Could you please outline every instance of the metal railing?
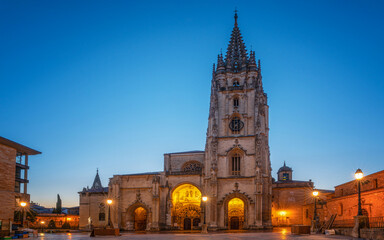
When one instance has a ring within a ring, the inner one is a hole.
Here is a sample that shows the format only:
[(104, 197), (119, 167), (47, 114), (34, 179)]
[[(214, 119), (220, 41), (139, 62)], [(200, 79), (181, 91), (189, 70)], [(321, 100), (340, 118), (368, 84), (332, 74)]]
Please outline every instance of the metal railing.
[[(364, 228), (384, 228), (384, 217), (368, 217), (370, 218), (366, 218), (366, 219), (363, 223)], [(332, 228), (353, 228), (355, 224), (355, 220), (353, 219), (347, 219), (343, 220), (335, 220), (332, 225)]]
[(384, 217), (370, 217), (368, 220), (368, 224), (369, 228), (384, 228)]
[(332, 225), (332, 228), (353, 228), (355, 224), (355, 220), (353, 219), (347, 219), (343, 220), (335, 220)]

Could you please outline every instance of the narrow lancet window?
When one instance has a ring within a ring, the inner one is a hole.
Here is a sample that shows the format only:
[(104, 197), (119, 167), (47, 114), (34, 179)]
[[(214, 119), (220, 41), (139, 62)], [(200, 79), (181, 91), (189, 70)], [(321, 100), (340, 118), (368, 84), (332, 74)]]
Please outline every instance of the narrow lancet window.
[(233, 105), (235, 108), (239, 107), (239, 99), (238, 98), (234, 98), (233, 101)]
[(232, 156), (232, 175), (238, 176), (239, 174), (240, 176), (240, 162), (241, 158), (239, 154), (237, 152), (236, 154)]
[(105, 221), (105, 206), (102, 202), (99, 206), (99, 221)]

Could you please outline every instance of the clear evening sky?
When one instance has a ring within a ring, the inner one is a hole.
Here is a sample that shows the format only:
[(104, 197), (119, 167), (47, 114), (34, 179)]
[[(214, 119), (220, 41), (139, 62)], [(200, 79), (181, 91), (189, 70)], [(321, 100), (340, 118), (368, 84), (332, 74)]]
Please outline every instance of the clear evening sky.
[(204, 150), (208, 115), (212, 66), (222, 48), (225, 53), (233, 26), (233, 12), (236, 6), (239, 11), (239, 26), (248, 50), (252, 47), (261, 61), (264, 89), (268, 95), (270, 110), (270, 142), (273, 177), (285, 161), (294, 171), (294, 180), (313, 180), (318, 188), (332, 189), (336, 185), (352, 180), (356, 169), (361, 168), (367, 175), (384, 169), (384, 68), (384, 1), (140, 1), (28, 1), (0, 0), (0, 135), (40, 151), (42, 154), (30, 158), (29, 191), (32, 200), (48, 207), (54, 206), (57, 192), (61, 195), (64, 206), (78, 206), (78, 191), (92, 183), (98, 167), (104, 186), (114, 174), (125, 174), (163, 170), (163, 153), (193, 150)]

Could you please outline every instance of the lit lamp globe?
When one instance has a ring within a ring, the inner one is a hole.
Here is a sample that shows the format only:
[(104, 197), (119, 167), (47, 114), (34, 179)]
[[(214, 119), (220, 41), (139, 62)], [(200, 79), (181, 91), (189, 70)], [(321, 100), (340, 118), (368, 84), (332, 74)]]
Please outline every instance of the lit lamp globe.
[(107, 202), (110, 206), (112, 204), (112, 200), (110, 199), (108, 199)]
[(24, 207), (28, 204), (25, 202), (20, 202), (20, 206), (23, 207)]
[(39, 223), (44, 224), (45, 224), (45, 221), (42, 221)]
[(208, 198), (207, 196), (203, 196), (202, 199), (203, 202), (205, 202), (209, 199)]
[(319, 193), (317, 190), (314, 190), (312, 193), (313, 196), (316, 197), (320, 194)]
[(355, 173), (355, 177), (357, 180), (361, 180), (362, 179), (364, 175), (361, 169), (357, 169), (357, 171)]

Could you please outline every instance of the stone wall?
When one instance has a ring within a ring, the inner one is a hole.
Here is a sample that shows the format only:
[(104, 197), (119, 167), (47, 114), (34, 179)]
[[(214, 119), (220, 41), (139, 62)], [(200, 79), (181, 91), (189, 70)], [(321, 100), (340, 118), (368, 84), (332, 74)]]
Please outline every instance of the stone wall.
[[(92, 225), (95, 227), (104, 227), (107, 225), (108, 215), (108, 207), (106, 201), (107, 197), (107, 193), (84, 193), (80, 194), (80, 201), (79, 214), (80, 218), (79, 223), (79, 228), (89, 230), (90, 228), (88, 221), (89, 216), (90, 217), (92, 221)], [(100, 205), (102, 202), (105, 206), (105, 218), (104, 222), (99, 220)]]
[(16, 160), (16, 150), (7, 146), (0, 144), (0, 219), (3, 223), (2, 229), (5, 230), (9, 229), (9, 220), (13, 221), (15, 208), (15, 182)]

